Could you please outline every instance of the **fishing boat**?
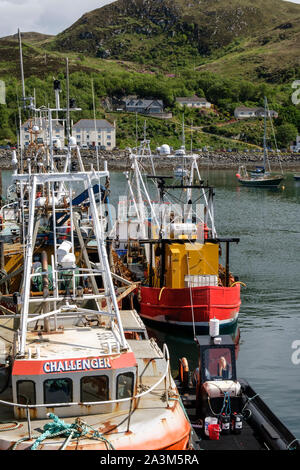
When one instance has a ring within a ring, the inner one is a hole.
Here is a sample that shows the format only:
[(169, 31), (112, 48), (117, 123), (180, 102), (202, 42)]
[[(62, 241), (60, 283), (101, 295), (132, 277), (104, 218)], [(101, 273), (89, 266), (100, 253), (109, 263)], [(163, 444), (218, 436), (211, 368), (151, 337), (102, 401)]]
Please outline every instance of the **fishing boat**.
[[(264, 142), (263, 165), (255, 167), (255, 170), (251, 170), (249, 175), (247, 168), (241, 164), (236, 175), (240, 184), (244, 186), (253, 187), (274, 187), (278, 187), (284, 178), (283, 174), (272, 174), (271, 172), (270, 163), (268, 158), (267, 139), (266, 130), (267, 132), (267, 115), (271, 118), (266, 97), (265, 96), (264, 119)], [(267, 170), (267, 165), (268, 163), (269, 170)]]
[[(173, 176), (151, 174), (144, 180), (141, 172), (139, 155), (131, 154), (133, 172), (131, 178), (127, 175), (131, 204), (128, 200), (128, 214), (121, 212), (112, 235), (122, 253), (121, 257), (125, 265), (134, 272), (141, 282), (134, 299), (136, 308), (143, 319), (161, 326), (192, 328), (199, 332), (207, 330), (211, 318), (219, 318), (222, 329), (231, 330), (236, 324), (241, 303), (240, 297), (241, 281), (230, 272), (230, 244), (239, 242), (239, 238), (222, 238), (217, 235), (214, 217), (214, 188), (203, 182), (199, 171), (197, 155), (186, 156), (186, 166), (189, 170), (189, 178), (172, 184)], [(221, 245), (225, 245), (225, 266), (221, 265)], [(152, 194), (160, 200), (156, 204), (151, 197), (148, 188), (152, 181)], [(193, 206), (193, 199), (201, 202), (198, 213), (197, 205)], [(171, 192), (175, 192), (175, 205), (171, 198)], [(184, 196), (180, 203), (178, 197), (179, 193)], [(121, 201), (123, 210), (125, 201)]]
[(300, 181), (300, 174), (298, 173), (297, 173), (293, 175), (295, 181)]
[(210, 451), (227, 450), (300, 450), (300, 445), (299, 441), (271, 410), (259, 395), (245, 379), (238, 378), (236, 359), (236, 345), (231, 336), (219, 334), (219, 326), (217, 320), (211, 320), (210, 334), (205, 336), (196, 336), (195, 340), (198, 347), (198, 356), (192, 360), (198, 364), (195, 370), (190, 371), (187, 357), (180, 358), (178, 376), (176, 382), (188, 415), (199, 440), (201, 449)]
[[(52, 112), (67, 113), (68, 149), (65, 154), (54, 153), (52, 138), (46, 150), (33, 154), (32, 158), (16, 164), (12, 178), (19, 195), (16, 208), (17, 222), (22, 240), (10, 258), (10, 268), (1, 279), (0, 324), (2, 343), (0, 358), (0, 450), (7, 450), (121, 450), (185, 450), (191, 446), (191, 427), (183, 409), (170, 369), (170, 358), (166, 344), (161, 349), (148, 336), (145, 326), (134, 309), (122, 310), (122, 304), (138, 285), (111, 272), (106, 230), (107, 194), (110, 176), (106, 162), (97, 168), (85, 168), (76, 141), (70, 134), (70, 111), (68, 103), (66, 108), (57, 107), (42, 110), (47, 115), (48, 135), (52, 135)], [(37, 111), (33, 102), (29, 111), (34, 115)], [(13, 243), (9, 243), (4, 249), (13, 249)]]
[[(69, 161), (63, 171), (15, 174), (13, 179), (28, 188), (28, 209), (24, 207), (25, 233), (25, 255), (24, 272), (20, 290), (15, 294), (16, 313), (6, 310), (0, 319), (1, 334), (5, 341), (5, 349), (1, 353), (0, 428), (1, 435), (0, 450), (22, 450), (26, 449), (53, 450), (96, 450), (119, 449), (127, 450), (186, 449), (190, 446), (191, 426), (183, 410), (175, 384), (170, 373), (170, 360), (167, 347), (160, 349), (154, 341), (149, 340), (145, 326), (134, 310), (122, 311), (118, 306), (125, 293), (117, 295), (110, 268), (99, 210), (95, 197), (94, 184), (110, 177), (106, 166), (101, 170), (71, 171), (73, 162)], [(41, 219), (51, 222), (53, 253), (36, 252), (37, 231)], [(86, 223), (82, 208), (74, 202), (74, 184), (86, 188), (89, 200), (88, 213), (90, 223), (89, 236), (85, 237)], [(86, 247), (87, 239), (93, 240), (97, 250), (91, 256)], [(69, 234), (61, 231), (61, 220), (70, 228)], [(76, 248), (75, 238), (81, 247), (80, 253)], [(42, 266), (40, 270), (34, 269), (37, 262)], [(133, 288), (125, 282), (127, 292)]]

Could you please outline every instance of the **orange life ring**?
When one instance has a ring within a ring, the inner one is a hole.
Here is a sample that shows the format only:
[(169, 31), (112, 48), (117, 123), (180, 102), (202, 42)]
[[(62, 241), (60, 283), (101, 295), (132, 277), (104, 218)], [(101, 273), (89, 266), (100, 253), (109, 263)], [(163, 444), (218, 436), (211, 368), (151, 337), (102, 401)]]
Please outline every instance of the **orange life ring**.
[(179, 379), (181, 383), (183, 386), (187, 386), (188, 385), (189, 377), (189, 367), (187, 359), (184, 357), (180, 359), (179, 360)]

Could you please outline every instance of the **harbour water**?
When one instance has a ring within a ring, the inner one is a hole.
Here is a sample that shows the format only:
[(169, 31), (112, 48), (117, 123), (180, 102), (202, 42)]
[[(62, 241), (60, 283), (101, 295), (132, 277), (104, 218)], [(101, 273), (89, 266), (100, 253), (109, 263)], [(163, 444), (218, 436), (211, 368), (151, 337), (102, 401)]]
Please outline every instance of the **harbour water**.
[[(283, 185), (280, 189), (260, 189), (240, 187), (235, 176), (235, 170), (204, 170), (201, 175), (204, 180), (209, 179), (209, 183), (216, 188), (215, 203), (215, 218), (218, 235), (240, 237), (240, 245), (232, 245), (230, 270), (248, 286), (242, 290), (242, 305), (239, 318), (239, 326), (241, 335), (238, 365), (239, 376), (246, 379), (296, 436), (300, 439), (300, 364), (293, 364), (292, 355), (295, 351), (292, 347), (293, 343), (298, 340), (300, 345), (300, 210), (300, 183), (295, 181), (291, 173), (286, 175)], [(192, 369), (195, 365), (196, 348), (191, 336), (152, 330), (151, 334), (157, 337), (160, 342), (167, 342), (172, 358), (172, 369), (176, 372), (179, 357), (188, 357)], [(126, 194), (126, 181), (123, 173), (111, 173), (112, 202), (116, 201), (119, 194)], [(3, 194), (10, 183), (10, 172), (2, 172)]]

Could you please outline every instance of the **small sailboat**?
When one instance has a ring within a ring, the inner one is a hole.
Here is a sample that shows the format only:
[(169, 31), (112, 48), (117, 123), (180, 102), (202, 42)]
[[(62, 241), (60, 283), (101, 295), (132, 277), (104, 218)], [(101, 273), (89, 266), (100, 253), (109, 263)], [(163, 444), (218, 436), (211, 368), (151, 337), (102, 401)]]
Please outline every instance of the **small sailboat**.
[[(271, 172), (270, 163), (268, 159), (267, 140), (266, 133), (267, 115), (271, 116), (270, 115), (266, 96), (265, 99), (264, 126), (264, 153), (263, 164), (262, 166), (258, 166), (253, 170), (248, 173), (247, 168), (243, 165), (240, 166), (236, 175), (241, 185), (251, 187), (278, 187), (284, 178), (283, 174), (272, 174)], [(268, 163), (269, 171), (267, 171), (267, 165)]]

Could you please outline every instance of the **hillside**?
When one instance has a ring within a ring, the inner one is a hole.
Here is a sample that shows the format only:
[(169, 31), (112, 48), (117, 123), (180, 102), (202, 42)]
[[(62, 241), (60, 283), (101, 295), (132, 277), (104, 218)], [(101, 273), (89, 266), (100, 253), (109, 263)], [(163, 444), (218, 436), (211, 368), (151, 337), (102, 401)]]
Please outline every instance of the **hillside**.
[[(259, 144), (261, 132), (259, 125), (248, 126), (246, 131), (241, 125), (227, 126), (231, 121), (235, 108), (242, 104), (248, 106), (262, 106), (266, 95), (271, 107), (278, 112), (280, 117), (275, 122), (279, 144), (285, 146), (286, 138), (279, 137), (285, 133), (293, 139), (300, 128), (300, 107), (291, 103), (291, 82), (300, 77), (299, 45), (300, 41), (300, 5), (277, 0), (140, 0), (120, 0), (85, 14), (74, 24), (57, 36), (50, 36), (32, 32), (22, 34), (26, 94), (35, 94), (38, 106), (54, 105), (53, 77), (62, 80), (62, 100), (66, 99), (65, 82), (66, 56), (70, 60), (70, 91), (82, 111), (78, 118), (93, 118), (93, 106), (91, 84), (93, 80), (98, 118), (105, 118), (107, 113), (113, 111), (103, 105), (106, 97), (118, 99), (128, 95), (134, 95), (164, 100), (165, 111), (174, 113), (169, 123), (147, 117), (152, 141), (169, 140), (172, 145), (178, 144), (181, 133), (182, 111), (176, 104), (176, 96), (205, 96), (214, 106), (216, 113), (203, 114), (197, 110), (184, 109), (186, 126), (195, 126), (195, 146), (207, 145), (217, 148), (239, 146), (236, 141), (230, 144), (231, 137), (241, 135), (241, 144)], [(0, 105), (0, 141), (14, 141), (19, 104), (18, 99), (21, 95), (18, 41), (16, 35), (0, 38), (0, 75), (6, 86), (6, 105)], [(135, 141), (135, 117), (117, 113), (110, 119), (119, 121), (119, 145), (133, 145)], [(216, 127), (224, 123), (226, 127)]]
[[(118, 60), (122, 60), (157, 66), (162, 69), (172, 71), (189, 65), (200, 66), (204, 69), (223, 72), (228, 61), (230, 71), (234, 74), (241, 73), (240, 65), (246, 64), (245, 75), (257, 78), (268, 78), (265, 67), (275, 65), (283, 70), (288, 70), (299, 67), (298, 45), (300, 41), (300, 5), (278, 0), (191, 0), (187, 2), (183, 0), (119, 0), (106, 6), (85, 14), (75, 23), (57, 36), (46, 46), (52, 50), (65, 51), (74, 51), (95, 57)], [(284, 71), (276, 78), (280, 81), (285, 79)]]
[[(183, 0), (119, 0), (106, 6), (87, 13), (67, 29), (55, 37), (32, 32), (22, 34), (24, 49), (25, 76), (35, 75), (43, 78), (52, 71), (64, 71), (64, 57), (69, 56), (72, 70), (90, 72), (94, 70), (98, 71), (109, 67), (132, 71), (150, 71), (177, 74), (184, 69), (214, 72), (222, 76), (274, 83), (285, 83), (293, 79), (297, 79), (300, 72), (299, 46), (300, 42), (300, 5), (280, 0), (191, 0), (187, 2)], [(0, 37), (0, 75), (19, 75), (17, 36)]]
[[(54, 37), (53, 35), (48, 35), (36, 32), (23, 32), (22, 35), (22, 39), (28, 43), (31, 44), (40, 44), (45, 42), (45, 41), (50, 39)], [(16, 33), (16, 34), (8, 36), (2, 37), (0, 41), (10, 41), (10, 40), (14, 41), (18, 41), (18, 33)]]

